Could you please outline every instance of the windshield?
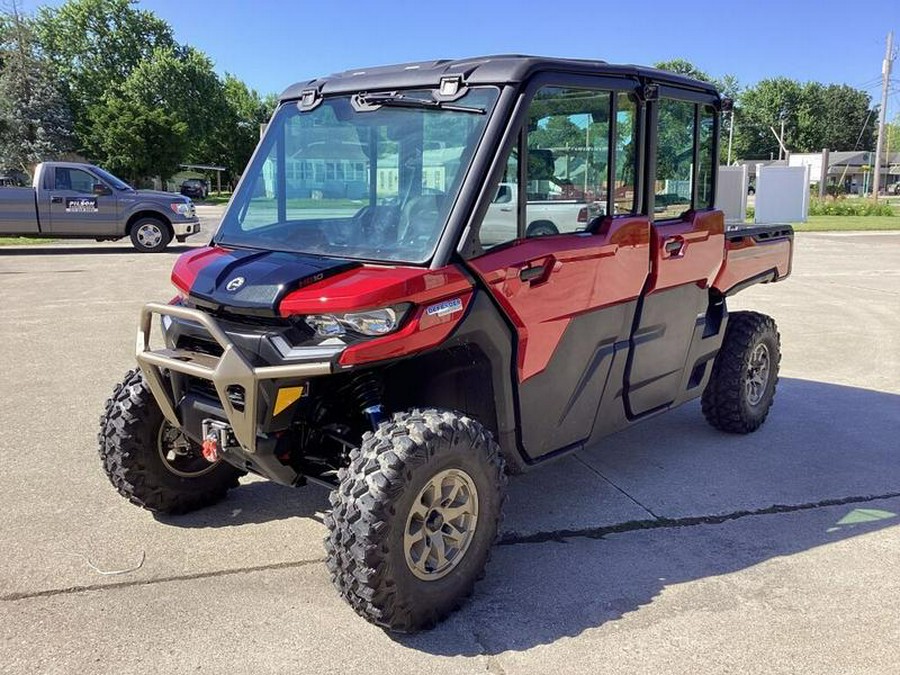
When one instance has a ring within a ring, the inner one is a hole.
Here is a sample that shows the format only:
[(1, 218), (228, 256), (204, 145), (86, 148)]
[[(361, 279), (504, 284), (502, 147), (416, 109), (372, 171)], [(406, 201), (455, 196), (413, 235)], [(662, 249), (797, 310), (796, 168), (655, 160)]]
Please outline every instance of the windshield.
[(102, 179), (113, 186), (115, 189), (122, 190), (132, 190), (133, 188), (122, 180), (98, 167), (93, 167), (94, 172)]
[(369, 260), (423, 263), (431, 257), (498, 93), (495, 88), (474, 88), (453, 104), (435, 103), (429, 90), (402, 92), (402, 96), (340, 97), (327, 98), (311, 110), (301, 111), (293, 101), (282, 105), (273, 118), (263, 141), (225, 215), (215, 239), (217, 243)]

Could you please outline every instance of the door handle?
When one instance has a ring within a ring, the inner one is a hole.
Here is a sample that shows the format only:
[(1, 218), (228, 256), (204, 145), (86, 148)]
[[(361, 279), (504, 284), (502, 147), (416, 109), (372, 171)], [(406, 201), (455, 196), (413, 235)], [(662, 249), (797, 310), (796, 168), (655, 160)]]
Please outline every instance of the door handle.
[(544, 275), (545, 271), (545, 265), (537, 265), (535, 266), (527, 267), (520, 270), (519, 277), (522, 282), (530, 281), (535, 281)]
[(502, 212), (510, 212), (512, 211), (512, 207), (501, 207), (500, 210)]
[(51, 196), (50, 202), (53, 204), (59, 204), (63, 203), (63, 198), (59, 196)]
[(664, 244), (664, 250), (669, 256), (674, 257), (679, 255), (684, 247), (685, 243), (684, 239), (680, 237), (672, 237), (674, 238), (667, 239)]

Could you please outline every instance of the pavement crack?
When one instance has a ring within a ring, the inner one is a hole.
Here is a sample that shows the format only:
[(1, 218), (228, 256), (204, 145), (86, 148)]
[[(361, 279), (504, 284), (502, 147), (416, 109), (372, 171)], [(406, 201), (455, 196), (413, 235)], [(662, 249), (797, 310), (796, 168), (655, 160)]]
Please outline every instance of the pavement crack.
[(650, 509), (638, 500), (616, 484), (593, 466), (589, 464), (576, 454), (573, 456), (575, 460), (579, 462), (589, 470), (606, 482), (639, 507), (648, 513), (654, 520), (659, 520), (659, 517)]
[(149, 579), (124, 581), (115, 583), (82, 585), (62, 588), (30, 592), (15, 592), (0, 596), (0, 602), (10, 602), (38, 598), (42, 598), (86, 592), (154, 585), (158, 584), (181, 581), (214, 578), (266, 571), (298, 568), (313, 564), (318, 564), (324, 562), (324, 557), (311, 560), (294, 561), (247, 567), (164, 577)]
[(651, 520), (631, 521), (614, 525), (591, 528), (565, 529), (522, 535), (515, 533), (503, 534), (496, 545), (529, 544), (551, 542), (563, 542), (568, 539), (578, 538), (601, 539), (609, 535), (643, 530), (680, 528), (701, 525), (715, 525), (748, 517), (796, 512), (834, 506), (863, 503), (900, 497), (900, 491), (878, 495), (846, 497), (796, 505), (775, 505), (755, 510), (742, 510), (720, 515), (696, 516), (671, 519), (662, 517)]

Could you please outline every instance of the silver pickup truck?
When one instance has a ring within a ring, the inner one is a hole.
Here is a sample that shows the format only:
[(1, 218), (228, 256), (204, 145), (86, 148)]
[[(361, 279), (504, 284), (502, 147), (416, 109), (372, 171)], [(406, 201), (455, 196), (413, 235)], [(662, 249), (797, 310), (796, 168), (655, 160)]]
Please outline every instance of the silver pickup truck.
[(163, 250), (173, 238), (180, 242), (201, 230), (192, 200), (178, 194), (134, 189), (126, 183), (100, 168), (89, 164), (65, 162), (45, 162), (37, 166), (31, 188), (0, 187), (0, 236), (22, 236), (56, 238), (86, 238), (101, 241), (129, 237), (139, 252), (158, 252)]

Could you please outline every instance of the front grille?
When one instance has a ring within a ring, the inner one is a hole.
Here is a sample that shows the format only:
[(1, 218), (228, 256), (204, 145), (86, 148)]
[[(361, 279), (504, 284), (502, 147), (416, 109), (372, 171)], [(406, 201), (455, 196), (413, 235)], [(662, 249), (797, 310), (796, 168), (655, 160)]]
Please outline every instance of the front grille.
[(182, 350), (195, 352), (217, 357), (221, 357), (224, 350), (215, 340), (189, 335), (181, 335), (178, 339), (177, 348)]

